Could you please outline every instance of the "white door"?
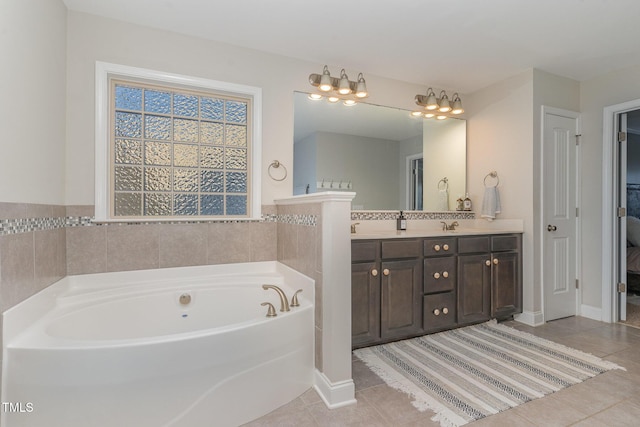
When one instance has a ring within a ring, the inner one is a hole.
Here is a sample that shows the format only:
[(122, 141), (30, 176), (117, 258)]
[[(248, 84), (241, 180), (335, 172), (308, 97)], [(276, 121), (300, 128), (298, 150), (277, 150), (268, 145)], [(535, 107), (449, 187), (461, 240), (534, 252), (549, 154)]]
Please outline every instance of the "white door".
[(542, 179), (543, 191), (543, 213), (542, 217), (543, 235), (543, 253), (542, 257), (543, 267), (544, 317), (546, 321), (575, 315), (577, 303), (576, 295), (577, 271), (576, 255), (577, 195), (576, 185), (577, 167), (577, 147), (576, 138), (578, 122), (578, 114), (545, 108), (543, 118), (543, 175)]
[[(626, 212), (627, 204), (626, 196), (627, 178), (627, 113), (622, 113), (619, 116), (618, 128), (619, 134), (618, 143), (618, 169), (619, 173), (618, 186), (618, 206)], [(619, 215), (618, 222), (618, 228), (619, 232), (618, 239), (618, 250), (620, 255), (618, 265), (618, 282), (626, 283), (626, 273), (627, 269), (626, 256), (626, 215)], [(622, 321), (626, 320), (626, 287), (619, 290), (618, 308), (619, 310), (619, 320)]]

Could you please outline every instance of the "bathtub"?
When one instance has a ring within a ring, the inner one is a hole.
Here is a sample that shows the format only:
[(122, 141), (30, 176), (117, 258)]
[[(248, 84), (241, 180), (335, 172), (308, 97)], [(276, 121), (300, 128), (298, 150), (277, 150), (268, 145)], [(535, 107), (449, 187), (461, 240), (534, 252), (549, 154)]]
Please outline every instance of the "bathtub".
[[(2, 401), (12, 403), (1, 411), (3, 426), (62, 426), (66, 427), (161, 426), (236, 426), (257, 418), (290, 401), (313, 385), (314, 287), (311, 279), (277, 262), (252, 263), (111, 273), (67, 277), (6, 312), (4, 318)], [(282, 288), (290, 300), (295, 290), (302, 289), (298, 296), (300, 306), (280, 313), (280, 300), (276, 291), (263, 289), (261, 284), (274, 284)], [(277, 317), (266, 317), (267, 309), (261, 302), (270, 302), (276, 307)]]

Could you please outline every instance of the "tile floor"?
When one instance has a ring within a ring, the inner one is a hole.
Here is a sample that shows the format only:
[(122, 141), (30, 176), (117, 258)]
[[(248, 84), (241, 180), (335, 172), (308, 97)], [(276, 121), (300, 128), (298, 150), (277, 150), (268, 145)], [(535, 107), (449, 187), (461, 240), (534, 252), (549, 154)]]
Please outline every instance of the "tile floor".
[[(618, 324), (607, 324), (580, 317), (572, 317), (551, 322), (535, 328), (511, 321), (505, 323), (511, 326), (598, 356), (624, 366), (628, 371), (616, 370), (607, 372), (577, 385), (468, 425), (477, 426), (546, 426), (640, 426), (640, 329)], [(358, 404), (330, 411), (313, 389), (286, 405), (246, 425), (251, 427), (264, 426), (394, 426), (440, 426), (431, 419), (433, 412), (420, 412), (413, 407), (408, 396), (389, 387), (355, 357), (352, 366)]]

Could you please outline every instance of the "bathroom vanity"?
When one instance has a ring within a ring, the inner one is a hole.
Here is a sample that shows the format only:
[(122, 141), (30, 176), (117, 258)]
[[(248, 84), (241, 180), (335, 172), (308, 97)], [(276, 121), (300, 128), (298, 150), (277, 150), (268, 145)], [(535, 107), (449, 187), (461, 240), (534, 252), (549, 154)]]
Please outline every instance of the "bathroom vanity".
[(385, 233), (352, 235), (352, 347), (357, 348), (421, 335), (481, 322), (494, 318), (503, 319), (522, 312), (522, 232), (497, 232), (461, 231), (456, 233), (446, 232)]

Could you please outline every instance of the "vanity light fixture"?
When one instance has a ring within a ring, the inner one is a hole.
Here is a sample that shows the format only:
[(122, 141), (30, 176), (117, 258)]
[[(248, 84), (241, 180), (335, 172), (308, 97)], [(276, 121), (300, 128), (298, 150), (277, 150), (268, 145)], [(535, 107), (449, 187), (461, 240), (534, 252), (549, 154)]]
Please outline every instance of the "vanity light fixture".
[(426, 95), (418, 94), (415, 97), (415, 101), (417, 105), (424, 107), (425, 111), (426, 112), (418, 111), (411, 112), (413, 116), (422, 116), (426, 118), (431, 118), (435, 117), (440, 120), (444, 120), (451, 115), (456, 115), (461, 114), (465, 111), (462, 107), (461, 100), (457, 92), (453, 94), (451, 102), (444, 90), (441, 91), (439, 96), (437, 98), (432, 88), (428, 88)]
[(341, 69), (339, 78), (331, 76), (327, 65), (324, 65), (322, 74), (311, 74), (309, 77), (310, 84), (318, 88), (324, 94), (313, 94), (309, 95), (310, 99), (321, 99), (324, 95), (328, 96), (328, 101), (334, 103), (343, 100), (345, 105), (354, 105), (358, 99), (366, 98), (368, 94), (365, 80), (362, 73), (359, 73), (357, 81), (350, 81), (347, 75), (345, 69)]

